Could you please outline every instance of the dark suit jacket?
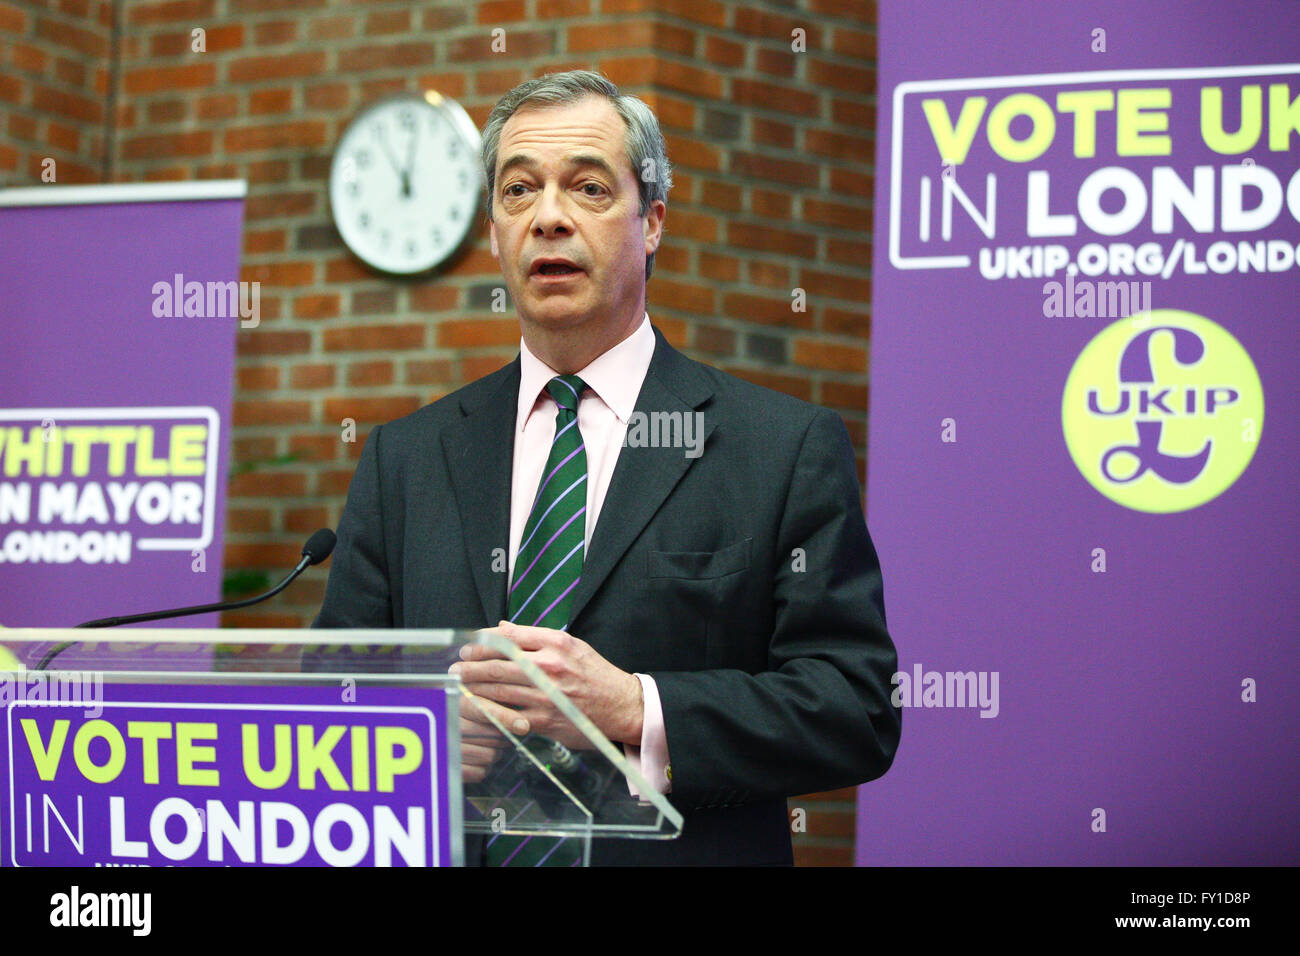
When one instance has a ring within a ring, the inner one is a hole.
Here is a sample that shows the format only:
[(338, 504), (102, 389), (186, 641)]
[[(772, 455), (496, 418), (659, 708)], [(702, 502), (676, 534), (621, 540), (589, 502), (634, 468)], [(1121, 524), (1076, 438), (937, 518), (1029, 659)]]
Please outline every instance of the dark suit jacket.
[[(851, 446), (839, 415), (691, 361), (671, 347), (656, 328), (656, 350), (635, 407), (638, 412), (703, 412), (706, 440), (701, 455), (687, 458), (683, 448), (622, 447), (573, 599), (568, 630), (625, 671), (653, 675), (661, 698), (673, 776), (670, 800), (684, 814), (683, 834), (676, 841), (594, 840), (592, 863), (760, 864), (792, 861), (787, 796), (857, 785), (885, 773), (899, 741), (901, 712), (889, 703), (897, 657), (885, 625), (880, 567), (863, 518)], [(324, 602), (313, 627), (490, 627), (506, 616), (506, 574), (493, 571), (493, 550), (508, 548), (513, 439), (521, 370), (516, 362), (406, 417), (373, 429), (364, 447), (341, 520)]]

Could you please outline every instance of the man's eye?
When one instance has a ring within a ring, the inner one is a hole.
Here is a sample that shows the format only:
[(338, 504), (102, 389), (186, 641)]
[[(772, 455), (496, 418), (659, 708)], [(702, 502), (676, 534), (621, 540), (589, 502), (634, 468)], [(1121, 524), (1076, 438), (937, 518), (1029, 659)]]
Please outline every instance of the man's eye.
[(603, 187), (599, 183), (589, 182), (583, 185), (582, 189), (586, 190), (589, 187), (594, 187), (597, 191), (597, 193), (588, 192), (587, 195), (596, 195), (604, 191)]
[(510, 196), (518, 196), (518, 193), (513, 193), (512, 190), (519, 188), (523, 188), (522, 184), (517, 183), (509, 185), (504, 191), (505, 195)]

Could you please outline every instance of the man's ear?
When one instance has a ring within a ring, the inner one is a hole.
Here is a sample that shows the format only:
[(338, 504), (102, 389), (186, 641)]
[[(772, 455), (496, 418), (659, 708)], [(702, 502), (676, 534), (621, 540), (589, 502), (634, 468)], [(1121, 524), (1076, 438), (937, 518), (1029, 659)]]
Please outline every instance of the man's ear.
[(499, 249), (495, 225), (494, 221), (489, 221), (489, 228), (491, 252), (494, 258), (499, 261), (500, 257)]
[(666, 204), (661, 200), (656, 200), (651, 203), (643, 220), (644, 232), (646, 243), (646, 255), (655, 253), (661, 241), (663, 225), (666, 215)]

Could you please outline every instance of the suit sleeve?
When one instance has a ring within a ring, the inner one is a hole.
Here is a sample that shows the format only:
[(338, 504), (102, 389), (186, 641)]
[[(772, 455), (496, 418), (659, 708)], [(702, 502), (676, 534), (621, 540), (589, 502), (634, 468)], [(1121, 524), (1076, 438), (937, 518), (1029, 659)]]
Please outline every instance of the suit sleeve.
[(768, 647), (768, 670), (754, 675), (738, 670), (652, 672), (659, 690), (671, 760), (673, 802), (688, 808), (716, 807), (853, 786), (881, 776), (891, 765), (900, 737), (901, 711), (890, 700), (897, 655), (885, 623), (881, 569), (862, 514), (852, 449), (841, 418), (821, 408), (807, 428), (793, 470), (778, 534), (773, 590), (774, 626)]
[(382, 426), (377, 426), (369, 433), (349, 488), (347, 499), (337, 532), (337, 543), (332, 555), (326, 592), (320, 611), (311, 626), (317, 628), (389, 628), (393, 626), (393, 614), (383, 533), (382, 494), (379, 461), (379, 450)]

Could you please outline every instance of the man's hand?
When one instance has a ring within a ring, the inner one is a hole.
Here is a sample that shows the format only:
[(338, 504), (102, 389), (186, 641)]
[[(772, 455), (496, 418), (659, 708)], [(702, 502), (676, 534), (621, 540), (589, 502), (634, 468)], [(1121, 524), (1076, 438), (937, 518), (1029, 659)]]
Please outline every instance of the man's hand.
[[(640, 681), (633, 675), (617, 668), (581, 640), (562, 631), (518, 625), (502, 620), (495, 629), (514, 643), (611, 741), (640, 745), (644, 705)], [(451, 673), (459, 675), (467, 690), (485, 701), (479, 703), (480, 709), (498, 705), (496, 715), (513, 733), (537, 733), (573, 748), (585, 748), (586, 740), (537, 688), (532, 686), (519, 666), (487, 647), (466, 644), (461, 650), (462, 662), (452, 666)], [(518, 729), (517, 720), (524, 720), (528, 726)]]
[[(477, 701), (467, 696), (462, 698), (460, 717), (462, 778), (465, 783), (476, 783), (483, 780), (489, 768), (496, 762), (507, 743), (504, 737), (479, 709), (496, 706), (484, 701)], [(512, 729), (513, 717), (501, 708), (505, 726)]]

